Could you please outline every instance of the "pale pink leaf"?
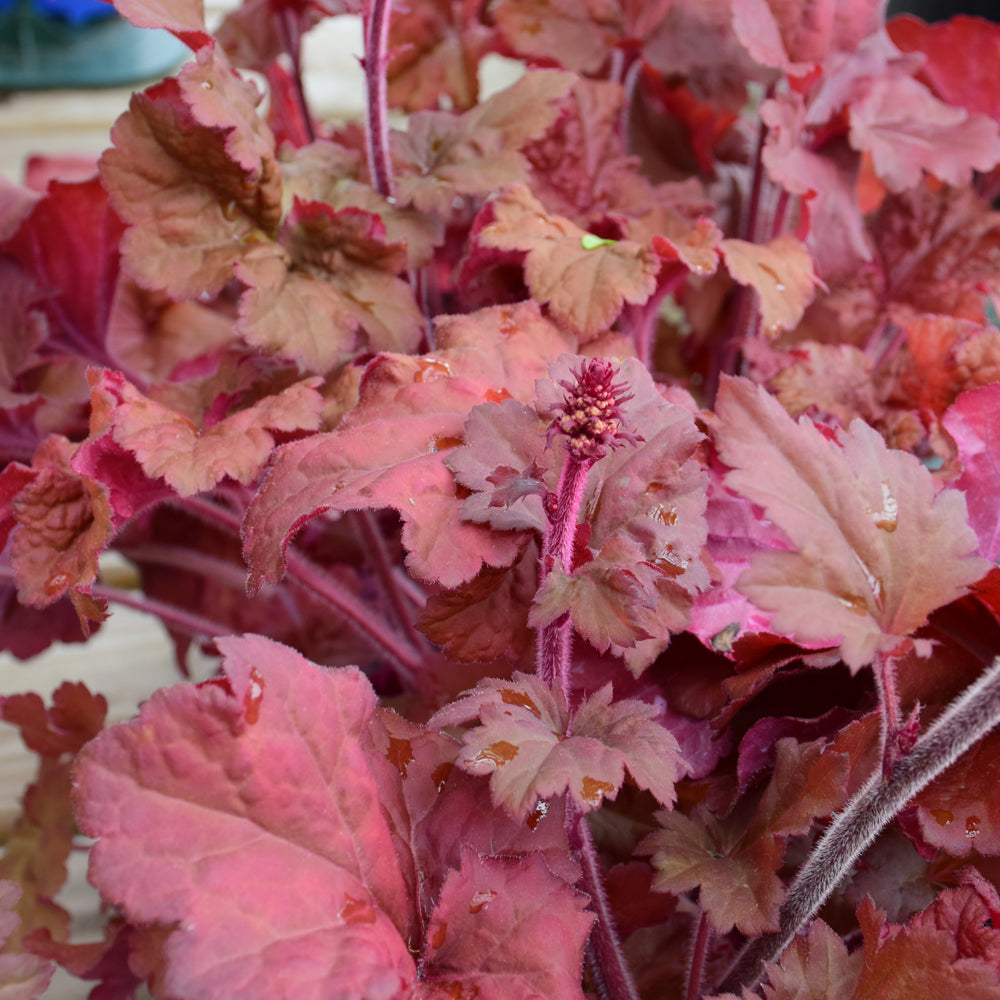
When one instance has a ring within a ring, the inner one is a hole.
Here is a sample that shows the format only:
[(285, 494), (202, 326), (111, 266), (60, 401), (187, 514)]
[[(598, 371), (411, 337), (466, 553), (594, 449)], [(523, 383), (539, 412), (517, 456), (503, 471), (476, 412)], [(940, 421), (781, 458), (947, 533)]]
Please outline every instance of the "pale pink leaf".
[(979, 554), (995, 562), (1000, 554), (1000, 506), (997, 501), (1000, 491), (1000, 385), (995, 383), (963, 393), (946, 412), (941, 421), (958, 446), (958, 456), (963, 471), (953, 485), (965, 493), (969, 511), (969, 520), (979, 539)]
[(584, 1000), (581, 985), (584, 950), (594, 917), (585, 911), (587, 897), (553, 874), (537, 853), (516, 857), (482, 857), (469, 848), (462, 851), (461, 868), (449, 874), (427, 930), (428, 947), (422, 967), (422, 984), (417, 1000), (442, 1000), (446, 997), (482, 1000)]
[(335, 995), (398, 996), (411, 989), (416, 972), (405, 943), (412, 917), (390, 829), (381, 806), (381, 794), (362, 745), (377, 701), (368, 681), (357, 669), (328, 670), (311, 664), (295, 651), (260, 636), (218, 639), (225, 658), (226, 679), (197, 686), (180, 685), (154, 693), (135, 721), (107, 729), (80, 754), (75, 775), (77, 819), (82, 829), (97, 840), (91, 852), (90, 877), (105, 899), (121, 907), (132, 923), (172, 925), (163, 990), (171, 995), (269, 1000), (289, 990), (304, 1000)]
[(925, 622), (933, 610), (959, 597), (989, 569), (989, 562), (974, 555), (978, 541), (968, 524), (965, 497), (955, 489), (937, 490), (928, 470), (912, 454), (888, 448), (878, 433), (858, 419), (835, 443), (804, 418), (797, 422), (762, 388), (745, 379), (727, 379), (717, 400), (716, 441), (722, 461), (732, 468), (725, 484), (762, 508), (766, 516), (787, 535), (797, 551), (758, 552), (737, 585), (758, 607), (774, 613), (773, 628), (805, 641), (839, 643), (842, 659), (854, 670), (871, 662), (876, 654), (891, 651)]

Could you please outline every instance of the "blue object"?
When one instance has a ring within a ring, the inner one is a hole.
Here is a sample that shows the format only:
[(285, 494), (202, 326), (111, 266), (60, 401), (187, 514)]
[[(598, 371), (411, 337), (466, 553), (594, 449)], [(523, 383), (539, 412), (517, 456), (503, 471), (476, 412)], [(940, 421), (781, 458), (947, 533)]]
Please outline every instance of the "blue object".
[(161, 77), (179, 65), (188, 53), (187, 48), (169, 33), (136, 28), (119, 16), (111, 5), (100, 0), (0, 0), (0, 90), (103, 87), (126, 85)]

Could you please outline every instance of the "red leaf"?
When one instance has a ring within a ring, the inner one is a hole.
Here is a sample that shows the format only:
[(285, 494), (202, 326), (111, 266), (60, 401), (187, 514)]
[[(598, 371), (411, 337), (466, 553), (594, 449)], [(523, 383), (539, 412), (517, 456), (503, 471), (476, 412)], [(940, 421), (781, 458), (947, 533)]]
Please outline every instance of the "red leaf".
[(114, 0), (116, 9), (136, 26), (148, 28), (163, 28), (172, 31), (194, 50), (213, 42), (206, 30), (204, 18), (204, 0), (152, 0)]
[(818, 282), (811, 257), (799, 240), (788, 234), (782, 234), (767, 244), (759, 245), (736, 239), (721, 240), (719, 249), (732, 276), (740, 284), (752, 287), (759, 294), (759, 304), (765, 334), (773, 339), (780, 331), (794, 329), (814, 295)]
[(279, 578), (283, 569), (283, 552), (292, 533), (320, 511), (394, 507), (403, 518), (407, 565), (416, 576), (454, 587), (473, 578), (484, 565), (507, 566), (516, 558), (522, 539), (515, 535), (499, 533), (464, 521), (454, 478), (444, 463), (445, 454), (461, 443), (466, 415), (476, 404), (505, 392), (514, 398), (532, 399), (535, 379), (543, 376), (551, 359), (566, 350), (567, 339), (530, 304), (514, 307), (498, 307), (467, 316), (446, 318), (437, 324), (436, 353), (419, 358), (383, 354), (368, 365), (362, 381), (358, 406), (331, 432), (278, 448), (266, 478), (246, 517), (244, 541), (252, 588)]
[(953, 857), (964, 857), (972, 850), (987, 856), (1000, 856), (1000, 806), (996, 794), (997, 783), (1000, 778), (1000, 762), (997, 755), (1000, 750), (1000, 734), (993, 732), (972, 748), (916, 797), (917, 814), (924, 839), (930, 844), (945, 851)]
[(996, 501), (1000, 493), (1000, 385), (992, 384), (964, 393), (945, 413), (942, 423), (958, 447), (958, 456), (963, 471), (953, 485), (965, 493), (969, 511), (969, 520), (979, 539), (979, 554), (995, 562), (1000, 554), (1000, 510)]
[(857, 419), (835, 444), (803, 418), (797, 424), (765, 390), (746, 380), (727, 379), (718, 396), (716, 441), (721, 459), (734, 470), (725, 478), (728, 486), (762, 507), (767, 517), (784, 531), (798, 551), (759, 553), (738, 585), (756, 605), (774, 613), (774, 628), (807, 641), (839, 640), (841, 657), (854, 670), (871, 662), (875, 654), (889, 652), (925, 622), (931, 611), (955, 599), (986, 572), (990, 564), (973, 555), (977, 542), (967, 522), (965, 499), (956, 489), (937, 492), (929, 472), (911, 454), (889, 449), (875, 431)]
[(153, 479), (160, 477), (181, 496), (190, 496), (210, 489), (228, 476), (246, 485), (255, 478), (274, 447), (274, 439), (269, 429), (286, 431), (318, 429), (323, 400), (316, 389), (320, 379), (309, 379), (295, 384), (272, 396), (268, 396), (209, 425), (200, 427), (186, 415), (169, 408), (142, 394), (117, 372), (92, 370), (89, 376), (95, 393), (105, 394), (115, 407), (110, 415), (111, 432), (116, 443), (135, 455), (147, 476)]
[(957, 14), (945, 22), (928, 24), (913, 16), (905, 14), (889, 21), (886, 28), (894, 44), (904, 52), (917, 52), (925, 56), (916, 76), (928, 85), (938, 97), (952, 105), (1000, 120), (1000, 90), (996, 76), (985, 70), (1000, 58), (1000, 26), (984, 18)]
[(92, 850), (90, 876), (105, 898), (120, 906), (132, 922), (174, 925), (162, 988), (173, 995), (270, 999), (289, 989), (305, 999), (347, 992), (393, 996), (411, 989), (416, 973), (404, 941), (410, 933), (407, 895), (378, 786), (361, 744), (375, 708), (375, 696), (367, 680), (356, 670), (324, 671), (288, 648), (257, 636), (217, 640), (225, 655), (226, 680), (197, 687), (182, 685), (159, 691), (143, 706), (137, 720), (105, 730), (79, 756), (75, 778), (77, 819), (82, 829), (99, 840)]
[(794, 77), (803, 75), (836, 53), (853, 51), (861, 40), (881, 27), (882, 13), (880, 4), (871, 0), (820, 0), (806, 6), (782, 3), (778, 0), (736, 0), (733, 5), (733, 24), (736, 34), (754, 58), (765, 65), (781, 68)]
[(417, 1000), (475, 997), (479, 1000), (579, 1000), (582, 995), (580, 984), (584, 950), (594, 916), (584, 911), (588, 898), (555, 876), (537, 854), (518, 858), (484, 858), (468, 848), (462, 852), (461, 869), (449, 874), (427, 929), (428, 943)]
[(861, 970), (862, 955), (859, 951), (849, 954), (843, 940), (823, 920), (812, 921), (806, 933), (797, 936), (781, 955), (779, 963), (769, 965), (766, 970), (769, 983), (764, 989), (768, 1000), (854, 1000)]
[(479, 3), (454, 4), (446, 0), (432, 0), (417, 7), (395, 7), (390, 24), (388, 50), (393, 54), (387, 69), (388, 99), (390, 106), (409, 112), (439, 108), (446, 104), (460, 112), (475, 107), (479, 99), (479, 61), (493, 43), (494, 31), (481, 20), (485, 8)]
[(248, 251), (235, 265), (235, 274), (249, 289), (240, 301), (238, 331), (245, 340), (269, 353), (301, 362), (307, 369), (324, 374), (357, 350), (358, 331), (363, 335), (369, 351), (412, 351), (417, 347), (426, 325), (408, 283), (397, 275), (408, 265), (405, 244), (388, 242), (384, 224), (376, 214), (350, 207), (339, 211), (322, 202), (296, 201), (279, 234), (280, 243), (265, 244)]
[(460, 116), (445, 112), (416, 112), (409, 120), (407, 133), (393, 133), (393, 157), (401, 169), (396, 178), (398, 203), (412, 203), (419, 211), (449, 218), (455, 210), (456, 195), (484, 199), (506, 185), (526, 180), (528, 164), (519, 149), (529, 140), (540, 136), (558, 116), (556, 101), (565, 96), (575, 81), (572, 74), (548, 70), (535, 70)]
[(991, 912), (983, 899), (973, 888), (945, 890), (930, 907), (915, 916), (904, 926), (886, 923), (885, 915), (877, 910), (869, 898), (864, 901), (857, 912), (864, 938), (862, 971), (852, 1000), (910, 1000), (913, 996), (948, 997), (958, 1000), (992, 1000), (1000, 987), (997, 965), (1000, 954), (1000, 933), (990, 925)]

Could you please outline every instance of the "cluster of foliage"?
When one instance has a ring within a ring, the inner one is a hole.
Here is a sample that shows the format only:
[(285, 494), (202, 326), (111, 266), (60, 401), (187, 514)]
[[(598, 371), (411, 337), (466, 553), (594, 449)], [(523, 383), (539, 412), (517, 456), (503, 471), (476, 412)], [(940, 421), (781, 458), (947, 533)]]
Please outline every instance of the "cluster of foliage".
[[(134, 95), (97, 167), (33, 161), (23, 186), (0, 186), (0, 536), (0, 644), (21, 658), (94, 632), (115, 602), (149, 610), (168, 626), (182, 672), (194, 647), (221, 657), (218, 676), (157, 691), (132, 722), (104, 728), (105, 700), (80, 683), (0, 702), (40, 765), (0, 861), (0, 993), (29, 1000), (43, 993), (56, 964), (95, 984), (92, 998), (133, 998), (142, 984), (164, 1000), (505, 1000), (989, 998), (1000, 996), (1000, 536), (1000, 216), (989, 204), (1000, 189), (1000, 29), (966, 17), (933, 28), (907, 16), (886, 24), (880, 0), (611, 0), (248, 0), (210, 35), (198, 0), (115, 0), (134, 24), (172, 30), (194, 53), (177, 75)], [(324, 123), (310, 112), (301, 74), (302, 36), (323, 17), (363, 16), (368, 114), (362, 123)], [(57, 897), (80, 832), (90, 839), (90, 878), (107, 904), (104, 940), (75, 942)], [(484, 99), (477, 90), (481, 60), (499, 55), (524, 63), (517, 82)], [(101, 572), (108, 551), (127, 559), (142, 586), (123, 590)]]

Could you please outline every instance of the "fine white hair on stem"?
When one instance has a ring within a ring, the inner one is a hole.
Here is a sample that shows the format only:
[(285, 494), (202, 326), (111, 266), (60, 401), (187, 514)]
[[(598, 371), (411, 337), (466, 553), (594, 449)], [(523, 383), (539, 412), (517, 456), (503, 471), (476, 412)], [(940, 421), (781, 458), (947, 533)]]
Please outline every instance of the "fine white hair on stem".
[(752, 941), (743, 949), (718, 991), (736, 993), (742, 985), (751, 988), (759, 981), (765, 963), (777, 960), (804, 923), (813, 917), (860, 855), (872, 844), (879, 833), (917, 793), (959, 758), (968, 749), (1000, 722), (1000, 657), (996, 658), (978, 679), (959, 695), (916, 742), (911, 751), (898, 761), (887, 779), (883, 778), (881, 767), (840, 813), (836, 815), (796, 877), (781, 908), (778, 931)]

